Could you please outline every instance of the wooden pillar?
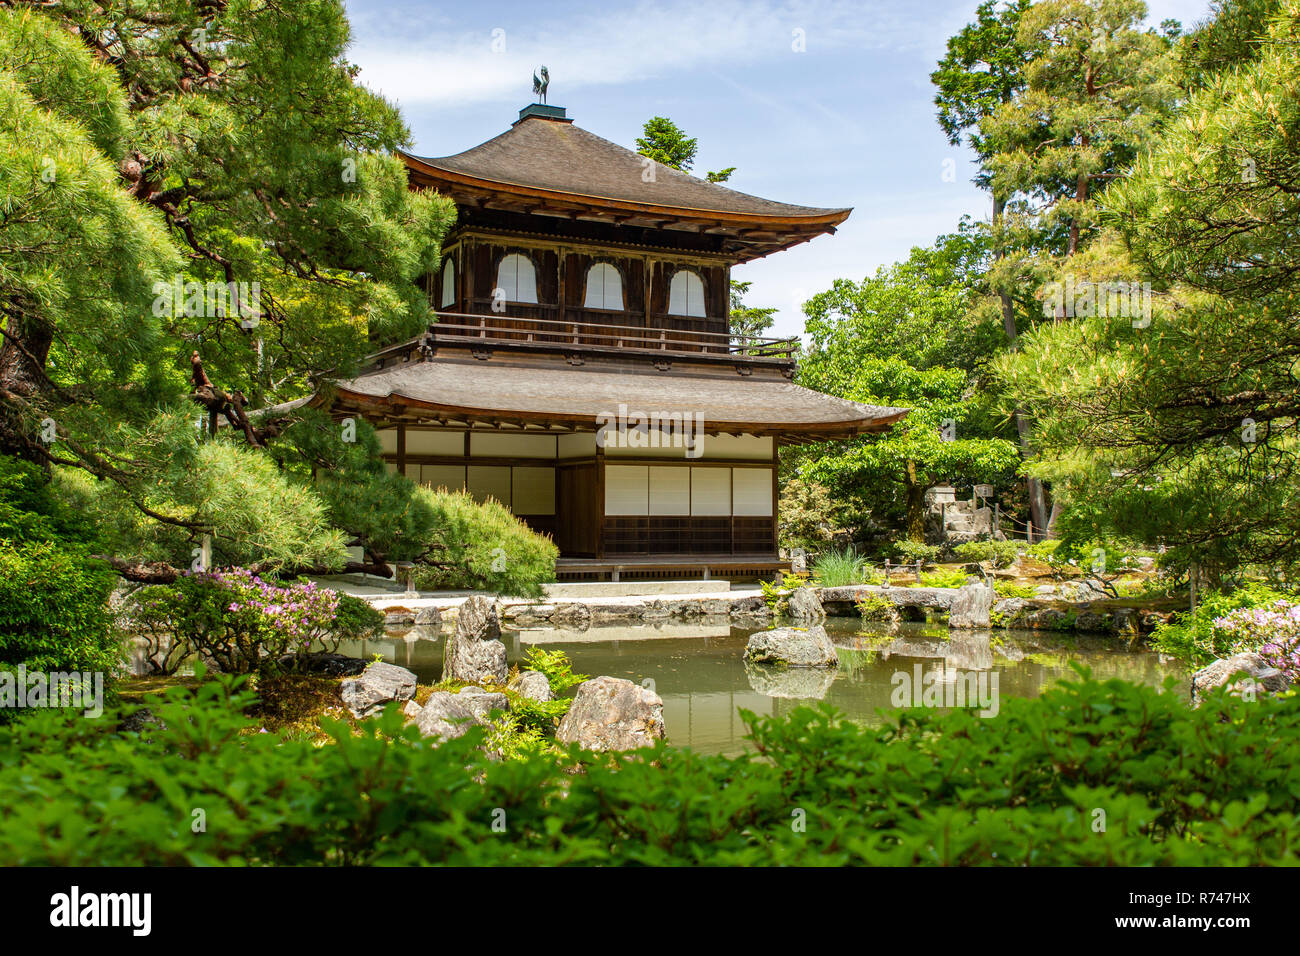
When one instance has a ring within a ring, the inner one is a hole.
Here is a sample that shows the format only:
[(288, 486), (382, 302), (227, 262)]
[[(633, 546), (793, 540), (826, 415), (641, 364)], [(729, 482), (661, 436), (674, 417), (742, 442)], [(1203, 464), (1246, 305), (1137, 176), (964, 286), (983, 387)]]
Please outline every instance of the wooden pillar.
[(397, 424), (397, 472), (405, 478), (406, 456), (406, 427), (404, 423)]
[(557, 321), (563, 322), (565, 318), (567, 302), (567, 269), (568, 249), (561, 247), (558, 251), (557, 276)]
[(643, 261), (643, 300), (642, 304), (643, 316), (641, 326), (647, 330), (652, 328), (650, 321), (651, 315), (652, 287), (652, 279), (653, 265), (649, 256), (644, 256)]
[(605, 462), (604, 449), (598, 444), (596, 450), (595, 464), (596, 474), (596, 489), (594, 506), (591, 512), (596, 522), (595, 551), (595, 557), (602, 560), (604, 556), (605, 484)]
[(475, 288), (474, 279), (474, 265), (476, 245), (472, 238), (467, 237), (462, 246), (462, 257), (463, 261), (462, 278), (464, 285), (464, 294), (462, 300), (462, 311), (467, 314), (473, 312), (473, 304)]

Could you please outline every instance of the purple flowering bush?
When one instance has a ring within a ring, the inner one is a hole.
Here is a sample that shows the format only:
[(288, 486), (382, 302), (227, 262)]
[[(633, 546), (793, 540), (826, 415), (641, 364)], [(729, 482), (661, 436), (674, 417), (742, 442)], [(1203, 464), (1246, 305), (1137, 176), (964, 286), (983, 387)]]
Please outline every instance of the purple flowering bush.
[(1233, 652), (1256, 652), (1270, 665), (1279, 669), (1294, 683), (1300, 676), (1300, 604), (1281, 599), (1264, 606), (1238, 609), (1214, 619), (1213, 626), (1232, 643)]
[(174, 584), (146, 589), (135, 601), (124, 621), (128, 630), (145, 639), (145, 654), (154, 673), (171, 674), (193, 656), (215, 664), (225, 673), (246, 673), (281, 664), (282, 659), (291, 668), (315, 648), (333, 649), (343, 637), (361, 637), (381, 624), (383, 616), (357, 599), (309, 582), (273, 583), (244, 568), (183, 574)]

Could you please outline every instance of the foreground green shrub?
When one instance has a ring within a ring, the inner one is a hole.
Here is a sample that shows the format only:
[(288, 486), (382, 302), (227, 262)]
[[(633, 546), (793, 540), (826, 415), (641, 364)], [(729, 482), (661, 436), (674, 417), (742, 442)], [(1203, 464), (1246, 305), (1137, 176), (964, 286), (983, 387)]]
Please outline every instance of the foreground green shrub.
[(104, 565), (80, 551), (55, 542), (29, 542), (17, 547), (0, 540), (0, 670), (11, 670), (21, 662), (30, 671), (90, 671), (112, 675), (121, 668), (121, 643), (113, 627), (107, 603), (117, 577)]
[[(999, 716), (981, 719), (972, 712), (902, 711), (882, 727), (859, 727), (826, 708), (764, 718), (745, 713), (756, 751), (736, 757), (708, 756), (664, 745), (634, 754), (492, 761), (478, 750), (482, 729), (431, 749), (394, 708), (354, 730), (340, 721), (327, 725), (334, 741), (323, 746), (254, 732), (256, 723), (239, 715), (252, 701), (223, 682), (171, 690), (142, 737), (118, 734), (111, 719), (85, 720), (45, 712), (0, 731), (0, 864), (53, 865), (205, 864), (716, 865), (1234, 865), (1296, 863), (1300, 837), (1300, 705), (1292, 698), (1247, 703), (1216, 692), (1200, 710), (1191, 711), (1179, 695), (1118, 681), (1060, 684), (1037, 699), (1003, 699)], [(585, 772), (569, 772), (580, 758)]]

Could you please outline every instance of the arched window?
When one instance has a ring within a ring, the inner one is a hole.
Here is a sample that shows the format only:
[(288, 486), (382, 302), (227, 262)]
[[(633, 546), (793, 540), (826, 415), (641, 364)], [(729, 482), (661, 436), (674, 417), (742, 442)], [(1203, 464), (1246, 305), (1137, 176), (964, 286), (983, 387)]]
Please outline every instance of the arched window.
[(453, 258), (447, 257), (442, 272), (442, 287), (440, 303), (440, 308), (445, 308), (454, 303), (456, 298), (455, 289), (455, 268)]
[(590, 267), (587, 274), (586, 291), (584, 307), (597, 309), (624, 310), (624, 304), (620, 274), (613, 265), (606, 263), (596, 263)]
[(523, 303), (538, 303), (534, 265), (529, 257), (521, 254), (514, 253), (505, 256), (498, 267), (497, 288), (503, 290), (505, 301)]
[(706, 315), (704, 303), (704, 288), (702, 280), (698, 274), (689, 270), (681, 269), (673, 275), (670, 285), (668, 313), (674, 315), (701, 317)]

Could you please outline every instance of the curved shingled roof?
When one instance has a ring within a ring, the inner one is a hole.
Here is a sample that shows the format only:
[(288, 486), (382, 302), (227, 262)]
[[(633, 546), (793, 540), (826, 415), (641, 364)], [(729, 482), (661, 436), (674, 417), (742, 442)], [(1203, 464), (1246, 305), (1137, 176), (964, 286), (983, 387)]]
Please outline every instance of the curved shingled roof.
[(528, 115), (509, 130), (480, 145), (451, 156), (433, 158), (405, 155), (428, 167), (481, 180), (578, 196), (645, 204), (687, 211), (701, 211), (769, 217), (843, 220), (852, 210), (810, 207), (766, 200), (701, 179), (656, 162), (654, 182), (646, 182), (643, 173), (647, 157), (593, 134), (567, 121)]
[(548, 363), (522, 366), (491, 361), (448, 361), (441, 359), (431, 362), (410, 362), (370, 372), (338, 385), (337, 397), (345, 403), (371, 407), (390, 406), (424, 410), (431, 414), (485, 421), (506, 420), (585, 427), (594, 425), (601, 414), (617, 414), (620, 404), (632, 411), (664, 415), (703, 413), (706, 432), (735, 431), (770, 434), (797, 434), (805, 440), (883, 431), (906, 415), (907, 409), (864, 405), (810, 390), (775, 375), (633, 373), (624, 368), (588, 365), (578, 368)]

